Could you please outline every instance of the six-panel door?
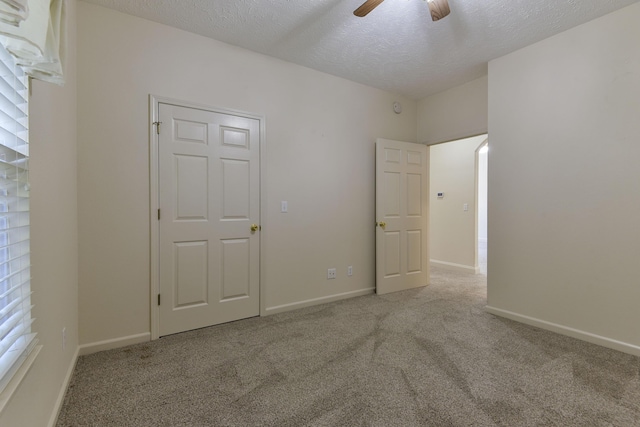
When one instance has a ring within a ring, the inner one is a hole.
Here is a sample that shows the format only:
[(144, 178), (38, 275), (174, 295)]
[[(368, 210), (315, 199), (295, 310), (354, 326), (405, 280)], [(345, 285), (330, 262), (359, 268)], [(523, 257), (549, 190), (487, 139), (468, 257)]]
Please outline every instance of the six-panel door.
[(381, 294), (428, 285), (429, 279), (429, 264), (427, 250), (427, 235), (428, 213), (427, 195), (428, 171), (428, 151), (425, 145), (380, 139), (376, 142), (376, 293)]
[(159, 106), (159, 119), (162, 124), (158, 141), (159, 175), (159, 203), (161, 215), (159, 223), (159, 275), (161, 302), (159, 309), (159, 331), (161, 336), (259, 315), (259, 229), (252, 231), (252, 225), (259, 225), (259, 161), (260, 125), (258, 120), (162, 103)]

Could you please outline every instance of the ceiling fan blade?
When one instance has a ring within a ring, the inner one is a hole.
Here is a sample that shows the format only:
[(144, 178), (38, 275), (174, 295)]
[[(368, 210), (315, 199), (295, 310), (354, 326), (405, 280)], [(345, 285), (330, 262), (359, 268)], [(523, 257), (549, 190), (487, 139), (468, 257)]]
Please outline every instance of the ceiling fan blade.
[(367, 0), (359, 7), (354, 11), (354, 15), (360, 17), (364, 17), (385, 0)]
[(431, 14), (432, 19), (434, 22), (439, 20), (447, 16), (450, 12), (450, 8), (447, 0), (428, 0), (428, 4)]

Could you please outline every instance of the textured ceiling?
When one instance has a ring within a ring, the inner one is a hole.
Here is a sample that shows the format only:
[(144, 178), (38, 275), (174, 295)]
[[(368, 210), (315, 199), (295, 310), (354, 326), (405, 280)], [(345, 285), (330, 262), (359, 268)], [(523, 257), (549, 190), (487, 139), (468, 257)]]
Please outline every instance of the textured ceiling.
[(357, 19), (352, 12), (365, 0), (84, 0), (89, 2), (153, 21), (165, 24), (361, 83), (418, 99), (477, 78), (486, 74), (488, 61), (640, 0), (449, 0), (451, 15), (440, 21), (433, 23), (425, 0), (386, 0), (366, 17)]

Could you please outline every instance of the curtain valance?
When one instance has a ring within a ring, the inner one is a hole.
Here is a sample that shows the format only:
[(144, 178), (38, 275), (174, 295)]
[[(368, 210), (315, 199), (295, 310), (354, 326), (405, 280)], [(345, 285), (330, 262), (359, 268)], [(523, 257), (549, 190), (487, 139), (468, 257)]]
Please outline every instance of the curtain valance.
[(27, 18), (28, 14), (28, 7), (27, 0), (4, 0), (0, 2), (0, 22), (4, 22), (15, 26), (19, 25), (19, 23)]
[(64, 81), (63, 74), (63, 62), (65, 54), (64, 32), (65, 18), (65, 0), (0, 0), (0, 41), (7, 51), (15, 57), (18, 65), (22, 67), (26, 74), (37, 79), (62, 85)]

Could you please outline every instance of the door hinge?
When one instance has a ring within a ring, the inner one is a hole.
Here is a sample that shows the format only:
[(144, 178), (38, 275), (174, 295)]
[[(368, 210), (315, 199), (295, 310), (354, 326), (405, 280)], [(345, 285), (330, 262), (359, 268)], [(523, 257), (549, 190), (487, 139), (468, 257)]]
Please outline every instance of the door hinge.
[(161, 294), (158, 294), (157, 297), (157, 305), (160, 306), (161, 302)]
[(157, 211), (157, 217), (159, 221), (161, 217), (161, 213), (159, 208)]
[(153, 122), (153, 125), (157, 126), (156, 127), (157, 134), (160, 134), (160, 127), (162, 123), (161, 121), (155, 121), (157, 122)]

